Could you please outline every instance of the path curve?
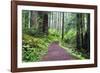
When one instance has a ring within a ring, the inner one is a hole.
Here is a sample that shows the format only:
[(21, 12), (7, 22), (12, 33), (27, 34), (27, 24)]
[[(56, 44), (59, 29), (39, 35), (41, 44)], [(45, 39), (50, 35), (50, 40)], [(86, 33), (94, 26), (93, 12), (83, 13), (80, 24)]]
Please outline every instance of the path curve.
[(48, 48), (48, 52), (44, 57), (43, 55), (42, 61), (50, 61), (63, 60), (72, 60), (76, 59), (76, 58), (68, 53), (65, 49), (60, 47), (58, 42), (54, 42), (50, 44)]

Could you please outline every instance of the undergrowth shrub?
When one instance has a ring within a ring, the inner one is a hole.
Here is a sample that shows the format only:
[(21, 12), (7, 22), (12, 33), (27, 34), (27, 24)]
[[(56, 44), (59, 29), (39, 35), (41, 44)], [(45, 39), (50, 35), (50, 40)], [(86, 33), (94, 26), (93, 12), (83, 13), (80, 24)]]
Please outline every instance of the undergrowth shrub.
[(47, 53), (48, 43), (45, 42), (44, 38), (40, 38), (31, 36), (26, 34), (24, 34), (23, 37), (23, 44), (22, 42), (23, 46), (23, 61), (27, 62), (28, 60), (28, 62), (31, 61), (38, 61), (42, 58), (40, 57)]

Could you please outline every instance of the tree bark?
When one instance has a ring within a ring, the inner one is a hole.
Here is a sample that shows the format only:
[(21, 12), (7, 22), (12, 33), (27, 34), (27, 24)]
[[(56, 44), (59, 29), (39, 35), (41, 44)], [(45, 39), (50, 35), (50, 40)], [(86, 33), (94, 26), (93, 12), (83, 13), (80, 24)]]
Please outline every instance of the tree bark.
[(43, 15), (43, 32), (47, 34), (48, 34), (48, 12), (43, 13), (44, 17)]
[(76, 41), (77, 45), (77, 46), (78, 51), (81, 47), (80, 42), (81, 44), (80, 39), (80, 14), (77, 14), (77, 34), (76, 38), (77, 42)]
[(63, 16), (62, 21), (62, 41), (64, 37), (64, 11), (62, 14), (63, 14), (62, 18)]

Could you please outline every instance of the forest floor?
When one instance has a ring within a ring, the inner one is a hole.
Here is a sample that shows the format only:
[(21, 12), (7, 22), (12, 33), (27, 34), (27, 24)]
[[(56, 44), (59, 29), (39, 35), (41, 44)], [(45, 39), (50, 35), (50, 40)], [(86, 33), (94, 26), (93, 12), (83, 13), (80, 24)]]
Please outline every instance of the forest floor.
[(76, 60), (77, 58), (73, 56), (64, 49), (65, 48), (60, 47), (58, 42), (54, 42), (50, 44), (48, 48), (48, 53), (47, 54), (43, 56), (42, 61), (51, 61), (64, 60)]

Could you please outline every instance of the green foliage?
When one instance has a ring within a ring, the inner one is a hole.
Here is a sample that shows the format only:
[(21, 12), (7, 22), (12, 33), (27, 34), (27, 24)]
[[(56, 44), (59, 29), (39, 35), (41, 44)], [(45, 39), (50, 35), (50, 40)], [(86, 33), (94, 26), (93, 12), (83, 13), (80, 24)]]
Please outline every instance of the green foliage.
[(71, 29), (67, 32), (64, 33), (64, 38), (62, 42), (62, 43), (65, 47), (67, 44), (67, 47), (72, 46), (70, 47), (75, 47), (76, 45), (76, 33), (75, 29), (71, 28), (73, 29)]
[(25, 62), (29, 62), (29, 61), (33, 62), (36, 61), (40, 61), (42, 56), (47, 53), (49, 44), (55, 41), (59, 41), (60, 37), (59, 33), (55, 30), (51, 29), (53, 30), (49, 29), (48, 35), (46, 36), (42, 34), (43, 35), (39, 34), (37, 34), (36, 35), (33, 30), (33, 32), (31, 31), (33, 33), (35, 34), (29, 34), (31, 33), (30, 32), (28, 29), (28, 32), (30, 33), (25, 34), (23, 34), (23, 61)]
[(60, 44), (61, 47), (63, 48), (72, 55), (78, 59), (82, 59), (80, 60), (85, 59), (84, 55), (82, 55), (84, 54), (78, 51), (74, 48), (68, 48)]
[(48, 44), (46, 43), (45, 42), (44, 38), (40, 38), (31, 36), (26, 34), (24, 34), (23, 37), (23, 61), (27, 62), (28, 60), (28, 62), (31, 61), (38, 61), (41, 59), (41, 55), (42, 57), (45, 53), (46, 55)]
[(55, 41), (59, 41), (60, 39), (60, 34), (57, 30), (53, 29), (49, 29), (49, 31), (47, 32), (49, 32), (48, 36), (48, 40)]
[(24, 27), (28, 27), (28, 21), (29, 23), (28, 15), (29, 11), (27, 10), (23, 10), (22, 13), (22, 26)]
[(30, 27), (32, 28), (24, 28), (23, 30), (23, 34), (27, 34), (32, 36), (33, 38), (33, 36), (36, 37), (40, 37), (44, 36), (44, 33), (39, 31), (39, 30), (34, 27)]
[[(90, 56), (84, 53), (87, 53), (82, 51), (85, 51), (85, 49), (81, 47), (79, 52), (76, 48), (77, 43), (78, 44), (81, 44), (76, 42), (77, 38), (76, 33), (77, 35), (77, 31), (78, 32), (82, 33), (81, 32), (85, 35), (85, 34), (87, 30), (86, 24), (84, 24), (84, 26), (78, 22), (81, 22), (80, 18), (81, 19), (83, 18), (79, 17), (78, 19), (77, 14), (78, 13), (73, 13), (67, 12), (69, 13), (64, 12), (64, 16), (63, 15), (63, 12), (51, 12), (35, 11), (23, 10), (22, 13), (22, 36), (23, 42), (22, 40), (23, 47), (22, 45), (23, 50), (22, 55), (23, 53), (23, 62), (27, 62), (31, 61), (32, 62), (36, 61), (40, 61), (43, 55), (47, 53), (49, 44), (56, 41), (60, 43), (61, 45), (62, 46), (66, 48), (68, 47), (70, 51), (72, 54), (77, 56), (81, 58)], [(82, 23), (85, 23), (87, 19), (85, 15), (85, 22), (82, 21)], [(45, 14), (48, 15), (45, 19)], [(80, 31), (76, 28), (78, 28), (82, 31)], [(63, 17), (64, 17), (64, 23), (63, 21)], [(62, 24), (63, 24), (65, 26), (63, 27)], [(65, 28), (63, 29), (62, 30), (62, 27)], [(62, 32), (64, 29), (64, 31), (62, 34)], [(80, 19), (79, 20), (79, 21), (76, 20)], [(78, 25), (76, 24), (79, 23)], [(82, 40), (81, 38), (80, 41)], [(30, 14), (31, 12), (31, 16)], [(45, 21), (45, 25), (44, 23)], [(63, 34), (63, 38), (62, 37)], [(84, 15), (83, 16), (84, 18)]]
[(81, 51), (80, 52), (81, 49), (80, 47), (80, 50), (77, 50), (76, 47), (76, 43), (77, 45), (76, 40), (76, 33), (77, 33), (75, 29), (73, 28), (70, 29), (70, 30), (64, 33), (64, 39), (60, 42), (60, 46), (64, 48), (65, 49), (74, 56), (80, 59), (85, 59), (86, 58), (86, 54), (85, 54)]
[[(28, 61), (38, 61), (40, 59), (39, 56), (40, 53), (37, 51), (37, 48), (32, 48), (25, 46), (23, 46), (23, 56), (22, 54), (23, 58), (23, 61), (27, 62)], [(25, 49), (26, 47), (26, 51)]]

